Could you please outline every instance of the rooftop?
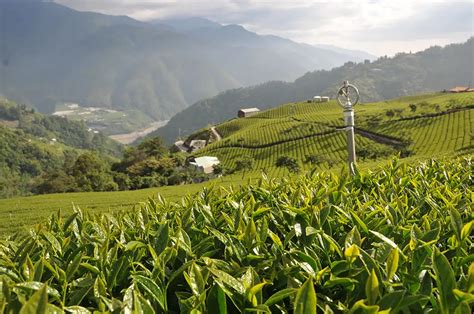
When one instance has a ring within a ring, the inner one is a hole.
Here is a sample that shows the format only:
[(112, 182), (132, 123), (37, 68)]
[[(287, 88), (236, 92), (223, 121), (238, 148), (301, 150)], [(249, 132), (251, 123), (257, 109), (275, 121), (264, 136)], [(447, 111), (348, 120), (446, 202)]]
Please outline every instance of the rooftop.
[(219, 159), (217, 157), (211, 156), (204, 156), (200, 157), (196, 157), (193, 162), (190, 162), (191, 165), (194, 165), (200, 167), (204, 167), (204, 168), (212, 166), (220, 163)]
[(259, 109), (254, 107), (255, 108), (244, 108), (240, 109), (240, 111), (245, 112), (251, 112), (260, 111)]

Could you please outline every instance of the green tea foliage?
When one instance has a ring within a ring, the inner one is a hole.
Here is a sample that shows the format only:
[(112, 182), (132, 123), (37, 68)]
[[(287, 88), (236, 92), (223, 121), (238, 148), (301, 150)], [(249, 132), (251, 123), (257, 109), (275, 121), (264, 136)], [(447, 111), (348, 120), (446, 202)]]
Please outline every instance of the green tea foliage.
[(429, 161), (412, 167), (395, 162), (375, 173), (357, 173), (355, 177), (314, 174), (291, 180), (262, 179), (236, 190), (203, 189), (197, 196), (185, 198), (180, 204), (151, 199), (136, 210), (113, 216), (107, 215), (97, 216), (77, 210), (66, 219), (54, 214), (47, 224), (38, 226), (26, 235), (19, 235), (0, 243), (0, 311), (14, 312), (38, 309), (86, 313), (95, 310), (117, 313), (146, 312), (192, 313), (277, 312), (314, 313), (318, 312), (389, 313), (419, 313), (429, 309), (441, 313), (469, 313), (474, 297), (473, 229), (474, 225), (473, 200), (473, 161), (470, 157), (447, 162)]

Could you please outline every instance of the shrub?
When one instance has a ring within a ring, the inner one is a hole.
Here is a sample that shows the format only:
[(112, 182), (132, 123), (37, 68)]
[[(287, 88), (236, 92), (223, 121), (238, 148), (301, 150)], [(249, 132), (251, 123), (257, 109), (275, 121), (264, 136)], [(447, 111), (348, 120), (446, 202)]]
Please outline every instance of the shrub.
[(277, 167), (285, 167), (291, 172), (296, 173), (300, 171), (300, 167), (296, 159), (291, 157), (286, 156), (282, 156), (277, 159), (276, 164)]
[(235, 168), (234, 166), (235, 171), (248, 171), (253, 169), (254, 167), (254, 160), (252, 157), (248, 156), (244, 156), (244, 157), (235, 161)]
[(46, 309), (50, 312), (145, 312), (241, 312), (289, 312), (304, 313), (327, 312), (368, 312), (421, 313), (425, 311), (439, 313), (469, 313), (472, 302), (474, 267), (472, 256), (474, 217), (471, 207), (472, 187), (472, 159), (467, 158), (445, 162), (430, 161), (411, 167), (395, 162), (375, 173), (360, 173), (353, 177), (322, 174), (302, 176), (294, 180), (262, 180), (233, 191), (207, 189), (176, 204), (151, 199), (140, 208), (112, 215), (95, 216), (76, 208), (74, 213), (64, 219), (58, 212), (50, 220), (25, 234), (18, 234), (0, 243), (0, 303), (6, 313), (28, 312), (27, 309)]
[(391, 110), (386, 110), (385, 115), (386, 113), (386, 116), (391, 118), (395, 116), (395, 114), (394, 110), (393, 110), (389, 109)]

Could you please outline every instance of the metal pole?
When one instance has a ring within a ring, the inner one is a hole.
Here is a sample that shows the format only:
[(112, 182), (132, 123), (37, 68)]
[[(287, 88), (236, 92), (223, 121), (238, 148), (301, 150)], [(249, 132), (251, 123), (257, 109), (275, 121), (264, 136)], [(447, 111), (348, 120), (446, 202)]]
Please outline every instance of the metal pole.
[(360, 95), (358, 89), (347, 81), (343, 81), (343, 85), (339, 90), (337, 96), (337, 100), (340, 106), (343, 107), (344, 113), (345, 129), (347, 133), (348, 151), (348, 163), (349, 171), (351, 175), (355, 175), (356, 152), (355, 149), (354, 111), (353, 107), (358, 103)]
[(344, 111), (344, 115), (347, 135), (348, 149), (348, 165), (351, 176), (355, 174), (354, 170), (354, 166), (356, 161), (355, 140), (354, 125), (354, 109), (353, 111), (351, 104), (349, 107), (350, 108), (352, 109)]

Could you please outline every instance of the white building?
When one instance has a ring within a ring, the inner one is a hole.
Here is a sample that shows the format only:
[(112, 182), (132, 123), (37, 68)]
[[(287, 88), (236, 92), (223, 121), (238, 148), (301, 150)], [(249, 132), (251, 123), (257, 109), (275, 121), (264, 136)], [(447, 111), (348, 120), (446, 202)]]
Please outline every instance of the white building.
[(328, 102), (330, 98), (327, 96), (314, 96), (313, 98), (313, 102), (317, 103), (322, 102)]
[(201, 156), (203, 157), (198, 157), (194, 158), (194, 160), (189, 162), (190, 165), (194, 167), (199, 171), (201, 171), (206, 174), (212, 174), (214, 170), (214, 165), (216, 165), (220, 164), (220, 162), (217, 157), (209, 156)]
[(257, 108), (243, 108), (238, 111), (238, 117), (241, 118), (248, 117), (256, 114), (260, 112), (261, 111)]

